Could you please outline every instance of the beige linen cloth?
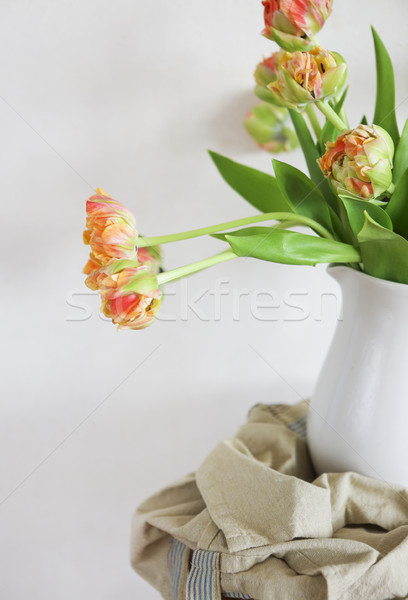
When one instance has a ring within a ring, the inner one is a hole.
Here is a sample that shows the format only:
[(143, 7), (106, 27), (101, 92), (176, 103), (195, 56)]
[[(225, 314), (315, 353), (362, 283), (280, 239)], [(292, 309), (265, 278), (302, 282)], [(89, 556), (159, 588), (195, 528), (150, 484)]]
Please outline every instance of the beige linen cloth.
[[(331, 473), (315, 478), (305, 443), (307, 404), (303, 402), (295, 406), (275, 405), (258, 405), (251, 410), (248, 422), (241, 428), (235, 438), (221, 442), (193, 475), (188, 476), (154, 495), (140, 506), (133, 518), (131, 556), (134, 569), (158, 590), (166, 600), (220, 600), (225, 597), (265, 600), (382, 600), (408, 597), (408, 493), (406, 489), (352, 473)], [(408, 457), (395, 457), (405, 461)]]

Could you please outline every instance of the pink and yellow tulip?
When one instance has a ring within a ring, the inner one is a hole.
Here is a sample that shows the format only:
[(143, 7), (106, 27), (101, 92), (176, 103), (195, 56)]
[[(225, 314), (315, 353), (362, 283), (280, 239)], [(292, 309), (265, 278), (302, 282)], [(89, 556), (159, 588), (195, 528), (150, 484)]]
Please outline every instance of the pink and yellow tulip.
[(327, 142), (326, 147), (326, 152), (319, 160), (319, 165), (325, 176), (329, 177), (339, 193), (348, 194), (366, 200), (377, 198), (388, 191), (392, 191), (392, 172), (394, 145), (390, 135), (382, 128), (376, 125), (370, 126), (360, 125), (356, 128), (345, 132), (338, 136), (335, 142)]
[(275, 53), (258, 65), (255, 71), (255, 77), (257, 84), (255, 92), (263, 100), (268, 101), (279, 106), (283, 106), (302, 112), (307, 104), (316, 102), (334, 95), (343, 87), (346, 78), (347, 68), (343, 58), (337, 53), (328, 51), (316, 45), (310, 52), (301, 52), (297, 51), (293, 53), (281, 51)]
[(323, 26), (328, 17), (330, 16), (332, 8), (332, 0), (264, 0), (262, 3), (264, 7), (264, 16), (265, 28), (262, 33), (270, 39), (274, 40), (282, 48), (290, 52), (310, 50), (314, 46), (312, 38)]
[(109, 264), (99, 269), (96, 273), (92, 273), (85, 282), (91, 289), (98, 289), (101, 295), (101, 312), (121, 329), (143, 329), (152, 323), (160, 306), (162, 294), (158, 286), (157, 279), (147, 265), (140, 265), (136, 262), (128, 260), (115, 260)]
[(90, 258), (83, 272), (90, 273), (96, 264), (98, 268), (108, 263), (113, 259), (132, 258), (136, 257), (136, 248), (137, 236), (135, 219), (133, 215), (125, 206), (114, 200), (102, 190), (98, 188), (95, 195), (91, 196), (87, 201), (86, 206), (87, 217), (86, 222), (86, 229), (83, 234), (84, 243), (91, 246), (91, 253)]

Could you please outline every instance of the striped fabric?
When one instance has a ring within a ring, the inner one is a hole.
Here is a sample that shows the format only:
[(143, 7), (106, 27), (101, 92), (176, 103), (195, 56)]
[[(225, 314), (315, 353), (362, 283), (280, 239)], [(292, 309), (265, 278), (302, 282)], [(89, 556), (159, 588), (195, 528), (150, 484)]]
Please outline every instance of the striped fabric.
[(168, 556), (168, 564), (171, 577), (172, 587), (172, 600), (221, 600), (224, 598), (234, 598), (238, 600), (252, 600), (251, 597), (245, 594), (233, 592), (223, 592), (221, 595), (219, 564), (220, 557), (217, 552), (198, 550), (194, 551), (191, 561), (191, 569), (187, 578), (187, 571), (190, 565), (190, 549), (182, 543), (174, 539), (169, 549)]
[(170, 573), (172, 586), (172, 600), (184, 600), (185, 596), (184, 594), (185, 582), (186, 581), (189, 567), (190, 550), (186, 545), (175, 539), (173, 539), (167, 555), (167, 562)]
[(219, 567), (220, 553), (200, 550), (196, 550), (193, 554), (191, 562), (191, 569), (187, 581), (186, 600), (221, 600), (220, 574)]
[(305, 415), (298, 419), (296, 422), (288, 424), (287, 427), (296, 434), (303, 438), (304, 439), (306, 439), (307, 431), (307, 416)]

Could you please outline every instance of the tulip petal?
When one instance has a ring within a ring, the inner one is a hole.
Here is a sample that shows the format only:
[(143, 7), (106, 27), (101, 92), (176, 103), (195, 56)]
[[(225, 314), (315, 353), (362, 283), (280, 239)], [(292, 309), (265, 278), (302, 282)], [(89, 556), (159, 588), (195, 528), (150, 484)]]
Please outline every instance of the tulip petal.
[(254, 90), (255, 95), (261, 100), (265, 102), (268, 102), (277, 106), (283, 107), (284, 105), (281, 98), (276, 94), (272, 93), (268, 88), (257, 85)]
[(306, 104), (314, 101), (313, 97), (309, 92), (296, 82), (286, 69), (282, 66), (282, 71), (286, 86), (286, 89), (283, 93), (289, 104), (289, 99), (291, 105), (290, 107), (295, 109), (299, 112), (301, 112)]
[(277, 74), (270, 68), (264, 64), (260, 63), (256, 67), (254, 75), (258, 85), (266, 86), (277, 78)]
[(148, 268), (145, 272), (141, 266), (128, 282), (122, 288), (122, 292), (125, 294), (133, 292), (136, 293), (154, 297), (157, 296), (158, 285), (157, 278)]
[(272, 27), (270, 33), (270, 38), (274, 41), (283, 49), (289, 52), (302, 51), (307, 51), (313, 48), (314, 44), (314, 40), (307, 37), (305, 38), (281, 31)]
[[(388, 159), (392, 165), (394, 154), (394, 143), (392, 138), (386, 130), (378, 125), (373, 124), (373, 128), (377, 136), (383, 140), (388, 149)], [(370, 149), (373, 145), (370, 142)], [(366, 150), (367, 155), (369, 156), (367, 149)], [(374, 161), (374, 156), (373, 159)]]
[(388, 190), (392, 183), (392, 172), (389, 163), (386, 159), (381, 159), (369, 170), (369, 175), (373, 188), (374, 194), (374, 198), (379, 196)]
[(344, 62), (335, 67), (330, 69), (323, 74), (322, 79), (322, 93), (321, 97), (325, 98), (332, 95), (337, 91), (340, 91), (344, 85), (347, 75), (347, 66)]

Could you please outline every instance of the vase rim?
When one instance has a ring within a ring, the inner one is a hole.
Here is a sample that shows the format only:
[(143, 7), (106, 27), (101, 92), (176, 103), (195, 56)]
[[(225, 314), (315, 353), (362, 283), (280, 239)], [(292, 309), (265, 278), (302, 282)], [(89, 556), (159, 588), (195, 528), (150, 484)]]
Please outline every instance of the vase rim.
[(331, 276), (334, 276), (334, 271), (339, 272), (341, 271), (349, 273), (351, 272), (355, 275), (362, 279), (364, 279), (368, 282), (370, 281), (374, 284), (380, 286), (388, 288), (398, 289), (408, 293), (408, 284), (386, 280), (381, 278), (378, 278), (363, 272), (355, 270), (348, 266), (335, 264), (333, 264), (328, 266), (327, 271)]

